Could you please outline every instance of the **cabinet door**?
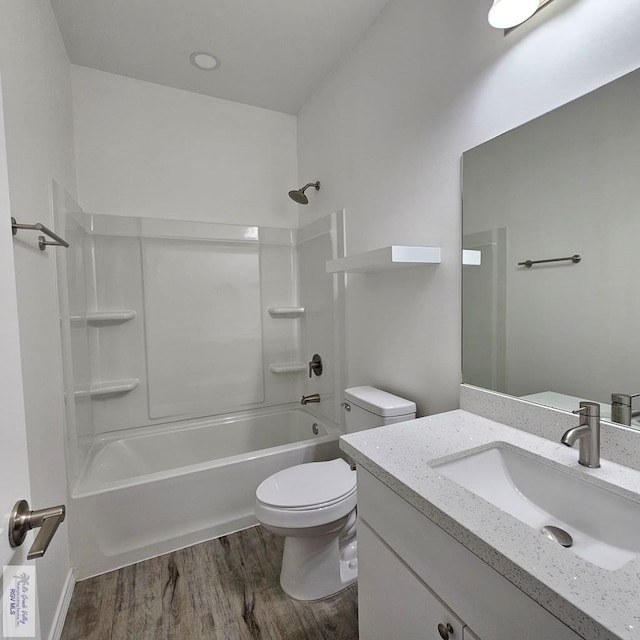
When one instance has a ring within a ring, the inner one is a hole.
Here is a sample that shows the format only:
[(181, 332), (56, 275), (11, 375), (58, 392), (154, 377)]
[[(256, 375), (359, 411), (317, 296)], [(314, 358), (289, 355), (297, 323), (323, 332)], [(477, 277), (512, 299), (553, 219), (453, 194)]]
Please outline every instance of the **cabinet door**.
[(464, 620), (483, 640), (581, 640), (581, 636), (575, 633), (514, 585), (363, 468), (358, 467), (358, 506), (359, 522), (365, 522), (406, 565)]
[[(359, 640), (440, 640), (448, 636), (451, 640), (462, 640), (463, 624), (453, 613), (402, 561), (363, 521), (358, 522), (358, 558), (359, 570), (358, 589), (359, 611)], [(437, 625), (443, 625), (440, 632)]]

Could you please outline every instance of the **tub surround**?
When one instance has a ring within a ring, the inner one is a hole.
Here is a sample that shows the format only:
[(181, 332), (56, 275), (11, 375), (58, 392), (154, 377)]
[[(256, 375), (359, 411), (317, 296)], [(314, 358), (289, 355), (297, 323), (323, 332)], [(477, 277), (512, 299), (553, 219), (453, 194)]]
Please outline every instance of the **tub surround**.
[(538, 532), (443, 476), (429, 465), (436, 461), (461, 457), (470, 450), (497, 442), (508, 443), (561, 465), (570, 473), (580, 477), (589, 476), (593, 482), (614, 485), (622, 495), (640, 495), (640, 472), (607, 459), (614, 457), (623, 462), (631, 458), (638, 438), (626, 438), (626, 447), (621, 450), (614, 449), (615, 437), (605, 425), (603, 432), (603, 460), (601, 469), (586, 469), (578, 465), (578, 450), (562, 446), (559, 441), (564, 430), (577, 424), (577, 416), (520, 401), (497, 403), (481, 389), (466, 388), (462, 395), (462, 406), (507, 417), (517, 429), (463, 409), (341, 437), (341, 448), (361, 466), (574, 631), (587, 640), (622, 638), (626, 640), (640, 638), (640, 606), (637, 601), (640, 582), (640, 557), (614, 571), (602, 569), (551, 542)]
[[(70, 252), (57, 256), (60, 311), (66, 399), (70, 529), (83, 532), (72, 541), (72, 563), (81, 579), (257, 524), (253, 512), (256, 488), (268, 475), (298, 464), (336, 458), (339, 454), (337, 439), (343, 419), (339, 402), (343, 392), (344, 350), (343, 330), (344, 276), (326, 277), (325, 261), (344, 256), (344, 211), (336, 212), (297, 229), (85, 213), (63, 188), (53, 185), (55, 227), (71, 242)], [(314, 352), (321, 353), (326, 366), (322, 378), (307, 379), (305, 362)], [(303, 413), (298, 400), (303, 393), (319, 395), (322, 401)]]

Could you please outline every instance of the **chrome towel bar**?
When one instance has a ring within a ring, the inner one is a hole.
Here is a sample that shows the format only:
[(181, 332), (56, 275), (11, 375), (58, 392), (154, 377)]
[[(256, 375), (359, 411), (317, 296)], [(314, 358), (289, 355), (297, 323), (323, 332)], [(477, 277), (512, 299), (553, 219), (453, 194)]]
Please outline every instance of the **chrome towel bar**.
[[(41, 251), (46, 250), (46, 246), (62, 246), (67, 248), (70, 246), (68, 242), (54, 232), (49, 229), (41, 223), (29, 224), (19, 224), (14, 217), (11, 217), (12, 231), (14, 237), (19, 229), (28, 230), (34, 230), (39, 231), (45, 234), (38, 237), (38, 245)], [(45, 235), (51, 238), (54, 242), (47, 241)]]
[(575, 255), (567, 257), (539, 260), (528, 260), (518, 263), (518, 266), (524, 266), (528, 268), (535, 264), (550, 263), (555, 262), (566, 261), (570, 261), (574, 263), (579, 263), (582, 259), (579, 254), (575, 254)]

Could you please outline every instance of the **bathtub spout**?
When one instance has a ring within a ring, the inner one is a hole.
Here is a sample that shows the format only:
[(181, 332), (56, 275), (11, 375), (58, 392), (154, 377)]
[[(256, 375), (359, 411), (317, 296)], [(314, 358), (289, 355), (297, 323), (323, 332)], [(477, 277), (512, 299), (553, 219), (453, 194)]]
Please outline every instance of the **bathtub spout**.
[(313, 394), (306, 396), (302, 395), (301, 404), (305, 405), (309, 403), (319, 403), (321, 400), (320, 395), (316, 393), (317, 394)]

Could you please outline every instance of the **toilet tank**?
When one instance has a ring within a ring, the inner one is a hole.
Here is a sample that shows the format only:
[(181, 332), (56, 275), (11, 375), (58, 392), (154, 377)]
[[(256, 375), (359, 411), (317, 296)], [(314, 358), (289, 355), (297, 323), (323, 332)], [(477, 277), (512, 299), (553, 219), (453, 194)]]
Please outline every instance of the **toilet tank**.
[(414, 419), (416, 412), (416, 407), (415, 403), (400, 397), (370, 386), (362, 386), (346, 389), (344, 393), (346, 417), (346, 432), (350, 433), (366, 429)]

